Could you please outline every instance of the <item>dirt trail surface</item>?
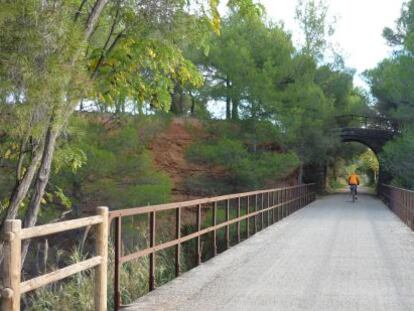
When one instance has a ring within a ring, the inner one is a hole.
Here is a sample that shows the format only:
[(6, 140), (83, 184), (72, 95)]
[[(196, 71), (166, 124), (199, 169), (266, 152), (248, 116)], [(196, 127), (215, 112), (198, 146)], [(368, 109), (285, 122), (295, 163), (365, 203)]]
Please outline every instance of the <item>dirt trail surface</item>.
[(349, 202), (349, 196), (340, 194), (323, 198), (260, 233), (142, 298), (127, 310), (289, 310), (362, 310), (413, 310), (414, 300), (414, 234), (376, 198), (368, 195), (361, 195), (356, 205)]

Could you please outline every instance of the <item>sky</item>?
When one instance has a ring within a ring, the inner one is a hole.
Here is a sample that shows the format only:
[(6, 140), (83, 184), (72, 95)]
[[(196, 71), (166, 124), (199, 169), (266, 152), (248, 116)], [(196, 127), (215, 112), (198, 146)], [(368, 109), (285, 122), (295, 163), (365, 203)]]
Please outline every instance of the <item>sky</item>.
[[(400, 14), (401, 8), (404, 0), (326, 0), (329, 7), (329, 15), (337, 17), (336, 28), (336, 32), (332, 39), (334, 45), (339, 47), (342, 55), (345, 57), (345, 66), (356, 69), (355, 84), (362, 87), (368, 88), (360, 74), (368, 69), (373, 68), (382, 60), (390, 55), (391, 50), (386, 43), (382, 36), (383, 27), (393, 27)], [(269, 17), (275, 21), (283, 21), (286, 29), (292, 33), (293, 40), (296, 45), (300, 45), (300, 31), (294, 18), (295, 14), (296, 0), (261, 0), (260, 2), (265, 6)]]

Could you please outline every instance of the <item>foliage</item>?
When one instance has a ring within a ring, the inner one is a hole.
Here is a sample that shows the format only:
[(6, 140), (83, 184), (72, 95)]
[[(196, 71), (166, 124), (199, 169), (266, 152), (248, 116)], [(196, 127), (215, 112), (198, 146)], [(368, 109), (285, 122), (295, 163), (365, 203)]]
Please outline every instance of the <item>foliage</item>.
[[(297, 13), (306, 36), (306, 47), (300, 51), (295, 49), (290, 35), (282, 25), (268, 20), (263, 6), (252, 0), (228, 0), (230, 13), (220, 21), (217, 0), (184, 1), (180, 0), (96, 0), (28, 1), (1, 1), (0, 8), (0, 194), (1, 222), (6, 218), (23, 218), (25, 227), (33, 226), (37, 222), (46, 223), (71, 213), (71, 217), (79, 216), (98, 205), (105, 205), (113, 209), (166, 202), (170, 200), (171, 180), (163, 173), (154, 168), (147, 145), (156, 133), (164, 130), (169, 120), (160, 115), (166, 111), (210, 117), (205, 105), (211, 100), (226, 101), (227, 118), (236, 122), (218, 122), (208, 127), (210, 138), (196, 142), (188, 151), (188, 158), (194, 162), (222, 168), (227, 174), (221, 181), (209, 176), (193, 176), (187, 180), (187, 188), (200, 190), (201, 196), (216, 192), (233, 192), (255, 189), (276, 184), (304, 165), (315, 163), (324, 165), (336, 146), (337, 138), (330, 134), (335, 113), (367, 111), (366, 97), (352, 85), (353, 72), (338, 63), (320, 66), (320, 59), (333, 28), (326, 23), (327, 9), (323, 2), (308, 1)], [(32, 308), (45, 310), (57, 307), (84, 310), (92, 307), (86, 293), (92, 289), (93, 273), (83, 273), (67, 282), (39, 291)], [(145, 262), (123, 266), (124, 301), (131, 301), (144, 292)], [(168, 279), (173, 271), (161, 258), (162, 268), (157, 276), (160, 281)], [(87, 104), (92, 107), (93, 113), (74, 113)], [(23, 259), (29, 245), (23, 244)], [(144, 110), (155, 115), (144, 118)], [(399, 87), (404, 92), (410, 89)]]
[(187, 155), (191, 161), (208, 165), (224, 167), (229, 173), (230, 178), (229, 182), (238, 190), (249, 189), (257, 189), (263, 187), (270, 182), (275, 182), (280, 179), (289, 175), (297, 168), (299, 162), (296, 156), (291, 153), (249, 152), (247, 147), (242, 144), (239, 140), (234, 140), (223, 138), (213, 142), (193, 144), (189, 149)]
[[(162, 116), (132, 116), (113, 118), (109, 115), (98, 115), (85, 113), (73, 117), (55, 155), (51, 179), (46, 189), (46, 194), (43, 198), (39, 222), (44, 223), (60, 218), (62, 214), (69, 212), (74, 216), (79, 216), (83, 213), (92, 210), (98, 205), (108, 206), (113, 209), (139, 206), (169, 202), (172, 184), (168, 176), (154, 167), (151, 155), (147, 148), (148, 144), (158, 132), (165, 130), (169, 123), (169, 119)], [(10, 174), (0, 175), (0, 197), (6, 197), (9, 190)]]
[[(171, 180), (163, 173), (154, 168), (147, 145), (157, 132), (164, 131), (169, 121), (161, 112), (197, 115), (207, 119), (211, 117), (206, 107), (208, 101), (226, 102), (227, 122), (210, 122), (207, 128), (209, 138), (198, 141), (189, 148), (187, 156), (193, 162), (218, 167), (227, 173), (222, 180), (209, 175), (195, 175), (187, 178), (186, 185), (194, 194), (206, 195), (256, 189), (274, 185), (293, 174), (300, 167), (311, 164), (325, 165), (337, 150), (338, 138), (331, 133), (335, 113), (369, 112), (367, 96), (352, 85), (353, 71), (345, 68), (340, 58), (333, 64), (320, 64), (333, 28), (327, 22), (327, 8), (323, 1), (300, 1), (297, 17), (305, 34), (306, 44), (302, 50), (296, 50), (290, 35), (282, 25), (268, 20), (263, 6), (252, 0), (228, 0), (230, 13), (220, 21), (217, 0), (184, 1), (180, 0), (96, 0), (28, 1), (1, 1), (0, 8), (0, 202), (0, 219), (21, 217), (25, 227), (33, 226), (36, 222), (47, 223), (71, 212), (71, 217), (79, 216), (98, 205), (104, 205), (114, 209), (169, 202), (172, 185)], [(58, 306), (72, 310), (86, 310), (92, 308), (89, 292), (93, 289), (93, 273), (83, 273), (71, 279), (46, 288), (35, 294), (32, 309), (37, 310), (50, 310)], [(410, 77), (411, 54), (401, 53), (398, 59), (371, 73), (374, 88), (387, 104), (383, 111), (405, 114), (410, 111), (410, 84), (382, 77), (383, 72), (391, 72), (393, 76)], [(123, 265), (123, 301), (129, 302), (146, 292), (147, 265), (145, 261)], [(411, 6), (408, 6), (397, 32), (388, 31), (387, 36), (394, 41), (410, 32)], [(172, 263), (160, 255), (157, 280), (162, 283), (173, 275)], [(386, 148), (384, 159), (402, 157), (403, 153), (393, 153)], [(93, 113), (75, 113), (77, 107), (82, 110), (87, 103), (92, 107)], [(373, 169), (371, 159), (363, 157), (364, 165)], [(410, 39), (399, 41), (411, 51)], [(411, 144), (399, 146), (405, 151), (411, 151)], [(152, 116), (144, 117), (144, 111), (149, 111)]]
[(362, 185), (367, 186), (376, 186), (379, 175), (379, 162), (376, 154), (365, 146), (359, 143), (347, 143), (335, 152), (333, 159), (328, 171), (328, 178), (330, 187), (334, 190), (347, 186), (347, 180), (351, 173), (356, 172), (360, 175)]
[(401, 11), (401, 15), (396, 22), (396, 27), (397, 28), (393, 29), (389, 27), (384, 28), (383, 33), (384, 38), (387, 40), (389, 45), (397, 47), (400, 46), (411, 47), (414, 30), (414, 1), (408, 1), (403, 3), (403, 6)]
[(296, 7), (296, 19), (301, 29), (304, 36), (304, 42), (303, 53), (311, 56), (318, 60), (323, 60), (325, 50), (328, 44), (327, 39), (333, 35), (335, 31), (333, 23), (328, 23), (328, 7), (325, 1), (321, 0), (318, 1), (314, 0), (299, 0)]
[[(193, 4), (183, 0), (141, 1), (118, 0), (114, 1), (103, 0), (89, 1), (78, 0), (50, 1), (36, 0), (30, 1), (18, 0), (0, 3), (0, 42), (0, 129), (1, 137), (5, 136), (11, 145), (2, 146), (0, 156), (8, 158), (8, 173), (15, 171), (10, 178), (12, 182), (1, 202), (6, 202), (0, 225), (7, 219), (22, 217), (24, 227), (30, 227), (36, 224), (52, 171), (52, 162), (59, 160), (71, 162), (73, 168), (79, 168), (83, 163), (82, 155), (74, 149), (68, 150), (54, 159), (55, 151), (74, 111), (85, 102), (92, 102), (104, 111), (126, 112), (126, 106), (132, 104), (132, 111), (140, 111), (145, 104), (153, 109), (168, 110), (171, 100), (171, 92), (175, 82), (186, 83), (194, 87), (202, 85), (202, 78), (197, 69), (184, 55), (182, 47), (176, 42), (186, 40), (201, 48), (206, 48), (206, 35), (212, 31), (219, 32), (218, 1), (201, 0)], [(132, 185), (128, 184), (125, 194), (128, 202), (135, 202)], [(30, 242), (26, 241), (23, 246), (23, 262)], [(112, 160), (111, 155), (100, 152), (102, 156)], [(146, 189), (140, 193), (149, 193)], [(0, 254), (3, 246), (0, 242)]]
[(414, 101), (414, 98), (411, 90), (414, 86), (412, 80), (412, 74), (414, 67), (414, 58), (407, 55), (400, 55), (393, 58), (383, 60), (375, 69), (365, 72), (371, 87), (373, 95), (378, 99), (376, 106), (379, 112), (387, 116), (403, 120), (409, 123), (413, 120), (414, 110), (411, 103)]
[[(221, 36), (212, 36), (210, 52), (206, 55), (195, 55), (194, 60), (205, 72), (205, 85), (200, 92), (200, 97), (226, 102), (226, 119), (242, 119), (246, 128), (245, 138), (249, 137), (253, 150), (259, 145), (262, 134), (259, 127), (266, 124), (266, 131), (280, 143), (297, 154), (303, 164), (314, 163), (324, 163), (328, 158), (327, 154), (336, 146), (337, 139), (328, 130), (334, 126), (334, 114), (348, 113), (368, 111), (367, 97), (352, 86), (353, 72), (337, 64), (318, 66), (317, 57), (311, 53), (303, 51), (296, 54), (289, 34), (280, 25), (267, 21), (264, 11), (259, 6), (255, 13), (247, 14), (234, 9), (228, 17), (223, 20)], [(326, 6), (320, 7), (313, 3), (314, 14), (324, 15), (318, 21), (320, 27), (331, 27), (326, 25)], [(328, 32), (318, 33), (319, 40), (324, 40)], [(307, 19), (305, 23), (312, 23)]]
[(401, 16), (396, 23), (396, 29), (385, 28), (383, 34), (390, 46), (394, 47), (394, 52), (392, 56), (384, 60), (375, 68), (366, 72), (366, 76), (371, 87), (372, 92), (378, 101), (377, 106), (378, 110), (384, 115), (402, 120), (406, 120), (409, 124), (413, 119), (414, 112), (412, 103), (414, 99), (412, 91), (413, 85), (413, 79), (414, 59), (413, 55), (414, 47), (413, 43), (414, 35), (413, 21), (414, 11), (414, 1), (411, 0), (403, 4), (401, 12)]
[(414, 29), (413, 25), (414, 15), (414, 1), (410, 0), (403, 4), (400, 17), (397, 21), (394, 29), (388, 27), (384, 29), (383, 36), (394, 49), (394, 52), (392, 56), (384, 60), (375, 68), (366, 72), (366, 76), (371, 87), (372, 92), (377, 100), (376, 107), (381, 114), (402, 121), (404, 132), (401, 136), (390, 142), (385, 146), (384, 150), (380, 156), (381, 163), (394, 177), (394, 183), (399, 186), (412, 188), (414, 186), (412, 173), (414, 166), (411, 155), (414, 147), (413, 139), (414, 103), (413, 89), (414, 55)]
[[(55, 283), (37, 290), (31, 295), (27, 297), (28, 310), (33, 311), (49, 311), (56, 310), (57, 305), (61, 311), (82, 311), (95, 310), (94, 301), (94, 292), (95, 284), (94, 269), (90, 271), (85, 271), (77, 274), (70, 278), (65, 282)], [(122, 290), (121, 297), (124, 304), (131, 303), (148, 292), (148, 258), (143, 259), (123, 264), (120, 268), (120, 274)], [(157, 257), (156, 272), (156, 281), (159, 286), (167, 281), (175, 277), (175, 266), (171, 265), (172, 254), (164, 254), (160, 252)], [(109, 251), (108, 274), (108, 309), (114, 309), (113, 294), (113, 290), (114, 268), (114, 248), (110, 244)], [(79, 250), (75, 249), (72, 254), (70, 263), (75, 263), (87, 259)], [(183, 269), (186, 269), (183, 261)]]
[[(56, 306), (59, 306), (60, 310), (64, 311), (75, 310), (93, 310), (94, 308), (93, 293), (95, 285), (94, 271), (87, 271), (85, 272), (81, 272), (70, 278), (68, 282), (61, 284), (54, 284), (47, 287), (44, 287), (36, 291), (34, 295), (28, 299), (29, 303), (28, 310), (35, 311), (55, 310)], [(76, 249), (71, 256), (71, 262), (74, 263), (87, 259)]]
[(281, 85), (286, 77), (286, 68), (289, 64), (291, 55), (294, 51), (289, 35), (284, 31), (282, 27), (265, 21), (264, 9), (260, 6), (246, 1), (248, 3), (240, 9), (232, 9), (230, 15), (223, 19), (220, 36), (212, 35), (210, 41), (210, 49), (207, 55), (199, 54), (193, 55), (194, 61), (205, 71), (206, 86), (201, 90), (200, 95), (215, 100), (222, 100), (227, 102), (227, 118), (238, 119), (241, 111), (249, 117), (253, 114), (260, 114), (260, 103), (267, 99), (268, 102), (276, 86)]
[(393, 181), (395, 185), (411, 189), (414, 189), (414, 160), (413, 156), (414, 150), (414, 134), (411, 132), (406, 132), (401, 136), (390, 142), (386, 144), (383, 151), (380, 156), (381, 163), (385, 168), (388, 171), (395, 177)]
[[(120, 118), (115, 121), (106, 121), (90, 116), (80, 116), (73, 119), (72, 125), (85, 134), (68, 137), (65, 148), (69, 148), (82, 150), (88, 161), (74, 173), (69, 166), (51, 177), (51, 183), (58, 186), (71, 196), (69, 197), (78, 208), (86, 209), (101, 205), (109, 206), (113, 209), (139, 206), (167, 202), (169, 198), (172, 185), (170, 179), (163, 173), (156, 170), (153, 166), (152, 160), (146, 146), (156, 133), (165, 129), (168, 124), (168, 120), (161, 117), (130, 117)], [(47, 205), (43, 209), (48, 210)]]
[(366, 170), (370, 170), (376, 175), (380, 174), (379, 173), (379, 162), (377, 157), (371, 149), (369, 149), (360, 155), (360, 160), (362, 163), (362, 168)]

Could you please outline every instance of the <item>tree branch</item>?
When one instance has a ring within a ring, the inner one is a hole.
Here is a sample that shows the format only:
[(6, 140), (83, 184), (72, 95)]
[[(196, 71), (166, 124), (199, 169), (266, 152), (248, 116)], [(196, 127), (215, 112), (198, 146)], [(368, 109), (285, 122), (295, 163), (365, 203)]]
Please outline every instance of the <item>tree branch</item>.
[(91, 77), (93, 79), (95, 79), (97, 76), (98, 70), (102, 64), (108, 54), (110, 54), (117, 44), (122, 37), (125, 31), (125, 28), (124, 30), (117, 34), (117, 35), (111, 45), (107, 50), (102, 52), (100, 59), (99, 59), (97, 64)]
[[(115, 16), (107, 39), (104, 45), (99, 59), (97, 63), (91, 76), (92, 80), (96, 78), (97, 72), (102, 63), (103, 62), (108, 51), (107, 50), (110, 43), (112, 37), (115, 31), (115, 29), (119, 20), (120, 10), (120, 1), (118, 0), (117, 5)], [(119, 33), (117, 37), (116, 37), (114, 42), (118, 40), (117, 39), (119, 35)]]
[(80, 16), (83, 8), (84, 6), (88, 1), (89, 0), (83, 0), (80, 5), (78, 10), (77, 11), (75, 15), (74, 21), (76, 22)]
[(85, 40), (88, 40), (93, 32), (93, 30), (102, 12), (102, 11), (108, 2), (108, 0), (96, 0), (95, 5), (94, 5), (92, 10), (88, 17), (86, 25), (85, 36)]

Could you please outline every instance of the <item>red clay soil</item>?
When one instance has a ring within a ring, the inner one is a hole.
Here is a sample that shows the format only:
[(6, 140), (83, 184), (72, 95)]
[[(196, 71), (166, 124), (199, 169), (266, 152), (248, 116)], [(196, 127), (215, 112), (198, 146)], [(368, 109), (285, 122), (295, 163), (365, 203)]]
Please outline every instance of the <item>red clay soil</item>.
[(154, 161), (156, 167), (166, 173), (170, 177), (173, 182), (172, 197), (172, 201), (176, 202), (194, 199), (198, 197), (189, 193), (184, 184), (186, 178), (203, 173), (207, 173), (211, 176), (220, 178), (226, 174), (224, 170), (219, 168), (213, 168), (189, 162), (186, 158), (186, 149), (192, 144), (195, 139), (203, 137), (203, 126), (201, 121), (193, 118), (174, 118), (169, 126), (162, 134), (158, 135), (152, 143), (149, 148), (152, 152)]
[[(187, 161), (186, 156), (186, 149), (196, 140), (206, 135), (203, 129), (202, 121), (192, 118), (175, 118), (164, 132), (157, 136), (149, 148), (152, 152), (154, 161), (156, 167), (166, 173), (170, 177), (173, 182), (172, 197), (173, 202), (183, 201), (198, 198), (196, 195), (189, 193), (185, 186), (185, 182), (186, 178), (202, 174), (206, 174), (211, 177), (218, 179), (226, 177), (226, 171), (222, 168), (196, 164)], [(294, 172), (292, 175), (281, 181), (269, 183), (268, 188), (297, 185), (297, 180), (298, 172)]]

